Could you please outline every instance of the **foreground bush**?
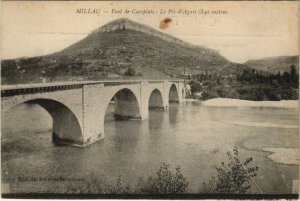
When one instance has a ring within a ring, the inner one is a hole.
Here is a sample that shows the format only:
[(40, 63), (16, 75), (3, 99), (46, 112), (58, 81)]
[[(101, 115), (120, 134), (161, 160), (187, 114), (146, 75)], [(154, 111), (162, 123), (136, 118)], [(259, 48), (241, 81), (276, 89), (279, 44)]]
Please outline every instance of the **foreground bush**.
[(168, 194), (183, 193), (185, 192), (188, 185), (187, 179), (182, 175), (179, 165), (176, 169), (175, 173), (172, 172), (169, 168), (169, 164), (167, 163), (162, 163), (161, 166), (157, 172), (156, 176), (152, 177), (149, 178), (149, 180), (150, 188), (148, 193), (161, 194)]
[(154, 176), (149, 177), (146, 181), (143, 181), (144, 178), (140, 178), (141, 180), (137, 186), (131, 186), (127, 184), (123, 181), (121, 176), (118, 177), (117, 181), (112, 183), (108, 183), (107, 181), (103, 181), (99, 179), (95, 176), (91, 175), (86, 183), (77, 183), (71, 186), (68, 186), (66, 193), (70, 193), (74, 194), (79, 193), (113, 194), (168, 194), (183, 193), (186, 191), (188, 184), (187, 179), (182, 175), (179, 165), (176, 169), (174, 174), (169, 168), (170, 167), (168, 163), (162, 163), (159, 169)]
[(257, 176), (258, 167), (252, 167), (254, 166), (249, 167), (253, 157), (248, 158), (243, 162), (239, 159), (238, 152), (237, 148), (234, 148), (233, 153), (227, 152), (229, 162), (226, 164), (222, 162), (220, 167), (216, 167), (217, 172), (217, 176), (212, 178), (208, 183), (203, 183), (202, 192), (205, 193), (213, 193), (234, 194), (244, 194), (249, 193), (251, 186), (251, 177)]
[[(66, 193), (85, 193), (108, 194), (170, 194), (185, 193), (189, 184), (187, 180), (183, 175), (179, 166), (173, 171), (170, 170), (170, 165), (167, 163), (162, 163), (156, 174), (155, 174), (147, 179), (141, 177), (136, 186), (132, 186), (125, 184), (120, 175), (116, 182), (109, 184), (105, 181), (98, 179), (95, 175), (90, 176), (86, 183), (77, 183), (73, 186), (69, 186)], [(235, 194), (245, 194), (250, 192), (251, 186), (251, 177), (257, 176), (258, 167), (251, 166), (252, 157), (248, 158), (244, 161), (240, 159), (238, 150), (235, 148), (232, 153), (227, 151), (228, 161), (226, 164), (222, 162), (220, 167), (216, 167), (217, 175), (211, 178), (208, 183), (203, 183), (200, 193), (212, 193)]]
[(129, 194), (134, 193), (132, 189), (129, 185), (124, 184), (123, 180), (122, 179), (120, 175), (117, 180), (116, 184), (110, 185), (109, 185), (103, 190), (101, 191), (105, 194)]

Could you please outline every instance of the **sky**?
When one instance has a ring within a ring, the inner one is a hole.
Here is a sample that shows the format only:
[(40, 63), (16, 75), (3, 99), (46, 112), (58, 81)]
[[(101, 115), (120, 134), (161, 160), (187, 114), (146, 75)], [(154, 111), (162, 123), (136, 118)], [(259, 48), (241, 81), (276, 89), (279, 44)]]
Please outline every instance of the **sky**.
[[(163, 2), (139, 1), (104, 2), (68, 1), (63, 2), (57, 1), (47, 1), (43, 2), (35, 1), (3, 1), (1, 8), (1, 59), (37, 56), (48, 54), (59, 51), (82, 39), (95, 29), (115, 19), (124, 17), (152, 27), (160, 31), (171, 35), (190, 43), (215, 49), (231, 61), (242, 63), (250, 59), (256, 59), (266, 57), (286, 55), (298, 55), (298, 2), (249, 2), (245, 1), (237, 2), (225, 2), (219, 1), (213, 2), (167, 1)], [(99, 13), (89, 14), (76, 13), (78, 9), (86, 9), (92, 11), (96, 8)], [(170, 23), (162, 29), (160, 22), (166, 18), (172, 19)], [(112, 12), (117, 10), (123, 13)], [(142, 13), (146, 10), (151, 13)], [(218, 12), (212, 14), (213, 10)]]

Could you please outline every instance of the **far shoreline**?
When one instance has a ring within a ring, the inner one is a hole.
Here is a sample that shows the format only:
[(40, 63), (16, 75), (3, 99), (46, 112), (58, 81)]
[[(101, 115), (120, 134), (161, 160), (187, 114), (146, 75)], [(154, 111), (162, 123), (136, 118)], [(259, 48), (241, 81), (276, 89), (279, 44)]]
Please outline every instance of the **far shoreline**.
[(291, 100), (271, 101), (254, 101), (238, 99), (222, 98), (214, 98), (209, 100), (201, 101), (202, 105), (209, 106), (231, 107), (267, 107), (286, 108), (298, 108), (299, 102), (299, 100)]

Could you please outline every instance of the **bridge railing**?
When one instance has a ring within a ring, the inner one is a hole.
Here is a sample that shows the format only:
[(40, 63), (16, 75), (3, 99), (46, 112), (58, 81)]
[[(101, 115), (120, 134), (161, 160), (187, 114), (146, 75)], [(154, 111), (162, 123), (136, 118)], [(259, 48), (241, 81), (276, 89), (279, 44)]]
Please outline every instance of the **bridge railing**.
[(173, 82), (183, 82), (183, 80), (177, 80), (179, 79), (175, 80), (112, 80), (92, 81), (81, 81), (63, 82), (43, 83), (26, 84), (8, 85), (1, 85), (1, 90), (21, 89), (31, 88), (46, 87), (60, 86), (71, 85), (81, 85), (96, 84), (100, 84), (102, 83), (106, 85), (126, 84), (128, 84), (132, 83), (136, 84), (147, 81), (149, 83), (157, 83), (166, 81)]
[(43, 92), (47, 91), (48, 92), (62, 90), (70, 89), (81, 88), (82, 86), (82, 84), (73, 84), (71, 85), (57, 85), (47, 86), (41, 87), (43, 86), (33, 87), (31, 86), (30, 88), (29, 86), (18, 88), (7, 88), (3, 89), (1, 86), (1, 97), (5, 97), (9, 96), (25, 94)]
[(11, 96), (16, 95), (27, 93), (32, 93), (45, 92), (70, 89), (81, 88), (85, 85), (96, 84), (104, 84), (104, 86), (110, 86), (134, 84), (140, 84), (141, 82), (156, 83), (160, 83), (165, 81), (174, 82), (184, 82), (181, 80), (104, 80), (100, 81), (90, 81), (68, 82), (61, 82), (47, 83), (29, 84), (7, 85), (1, 85), (1, 97)]

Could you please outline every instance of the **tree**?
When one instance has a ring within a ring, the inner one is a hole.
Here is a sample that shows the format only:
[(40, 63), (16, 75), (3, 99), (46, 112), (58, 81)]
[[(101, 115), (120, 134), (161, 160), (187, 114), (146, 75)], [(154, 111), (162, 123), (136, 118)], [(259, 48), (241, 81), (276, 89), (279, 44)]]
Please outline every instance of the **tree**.
[(126, 76), (134, 76), (136, 74), (135, 70), (131, 67), (129, 67), (125, 73)]
[(291, 73), (290, 71), (291, 75), (291, 80), (294, 87), (298, 87), (298, 76), (296, 72), (296, 66), (295, 65), (291, 65), (290, 67), (291, 69)]
[(290, 66), (291, 70), (291, 75), (292, 79), (294, 77), (296, 77), (296, 66), (294, 65), (292, 65)]
[(290, 83), (291, 79), (291, 77), (289, 73), (288, 72), (284, 72), (282, 78), (283, 76), (284, 84)]
[(233, 148), (233, 153), (227, 152), (229, 162), (226, 164), (222, 162), (220, 167), (216, 167), (217, 172), (217, 176), (212, 178), (207, 184), (203, 182), (203, 190), (207, 193), (213, 193), (234, 194), (242, 194), (249, 193), (251, 186), (251, 178), (257, 176), (258, 167), (248, 167), (252, 161), (252, 157), (248, 158), (243, 162), (239, 159), (239, 153), (237, 148)]
[(191, 81), (190, 83), (191, 89), (191, 93), (194, 94), (195, 92), (199, 92), (202, 91), (202, 87), (200, 82), (196, 81)]

